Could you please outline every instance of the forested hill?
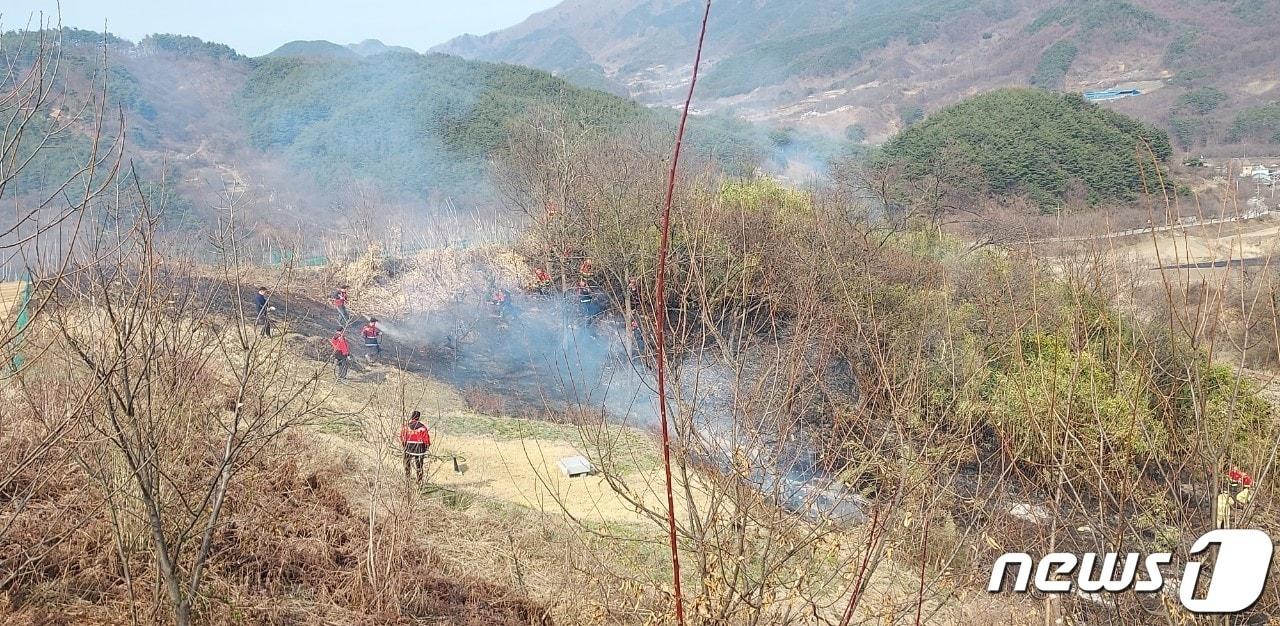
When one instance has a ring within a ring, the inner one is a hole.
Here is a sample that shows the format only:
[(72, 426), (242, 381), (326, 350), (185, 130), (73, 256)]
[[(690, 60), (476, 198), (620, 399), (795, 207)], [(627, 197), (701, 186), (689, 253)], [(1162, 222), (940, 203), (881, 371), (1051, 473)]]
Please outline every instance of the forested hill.
[[(780, 126), (816, 129), (877, 143), (924, 115), (977, 93), (1004, 87), (1031, 85), (1076, 93), (1120, 86), (1138, 89), (1142, 94), (1106, 105), (1167, 129), (1180, 148), (1237, 153), (1249, 149), (1273, 150), (1280, 142), (1280, 117), (1273, 102), (1280, 100), (1280, 81), (1274, 72), (1280, 55), (1280, 0), (717, 0), (712, 7), (705, 56), (705, 77), (699, 81), (701, 108), (727, 111)], [(460, 37), (435, 49), (476, 59), (518, 63), (546, 69), (583, 84), (605, 85), (649, 103), (676, 103), (687, 81), (703, 0), (566, 0), (514, 27), (485, 35)]]
[[(254, 149), (285, 158), (290, 165), (314, 177), (320, 189), (332, 190), (354, 180), (375, 182), (383, 195), (439, 199), (482, 195), (487, 183), (486, 160), (506, 145), (512, 125), (547, 116), (599, 133), (615, 133), (634, 125), (673, 126), (675, 118), (673, 111), (648, 108), (619, 96), (571, 84), (544, 71), (519, 66), (469, 61), (450, 55), (412, 53), (389, 48), (364, 57), (346, 57), (275, 54), (253, 61), (243, 87), (232, 100)], [(712, 117), (704, 120), (690, 136), (691, 148), (716, 154), (724, 166), (739, 170), (752, 170), (764, 153), (764, 136), (743, 123)]]
[(1042, 207), (1133, 200), (1160, 183), (1152, 173), (1172, 154), (1166, 132), (1088, 102), (1073, 94), (1056, 94), (1038, 89), (1020, 88), (992, 91), (943, 109), (902, 132), (885, 145), (878, 158), (904, 164), (907, 177), (940, 175), (952, 182), (999, 194), (1023, 194)]
[[(622, 97), (573, 85), (542, 70), (466, 60), (451, 55), (423, 54), (369, 40), (349, 47), (326, 42), (291, 42), (265, 57), (247, 58), (226, 46), (183, 35), (152, 35), (137, 43), (88, 31), (64, 28), (57, 47), (59, 99), (38, 117), (45, 128), (65, 127), (55, 139), (66, 150), (45, 150), (14, 188), (37, 195), (45, 184), (61, 180), (76, 163), (75, 152), (87, 149), (92, 128), (87, 120), (67, 125), (68, 115), (83, 113), (105, 86), (113, 110), (117, 104), (126, 117), (128, 158), (144, 178), (167, 180), (168, 218), (175, 225), (196, 224), (229, 198), (255, 206), (263, 221), (281, 222), (341, 213), (344, 199), (355, 187), (374, 190), (383, 201), (418, 206), (425, 200), (466, 207), (493, 201), (486, 186), (487, 160), (505, 144), (510, 126), (540, 115), (553, 114), (606, 133), (634, 124), (671, 124), (672, 111), (646, 108)], [(743, 123), (722, 121), (702, 123), (695, 139), (703, 147), (741, 159), (749, 169), (762, 140)], [(7, 57), (20, 65), (33, 59), (36, 38), (8, 32), (2, 44)]]
[(421, 197), (437, 191), (446, 196), (482, 183), (484, 158), (505, 144), (509, 123), (535, 111), (552, 108), (573, 121), (607, 131), (646, 118), (648, 110), (632, 102), (601, 92), (577, 88), (544, 72), (513, 66), (471, 62), (452, 56), (386, 53), (364, 58), (326, 59), (273, 56), (258, 60), (235, 100), (254, 148), (284, 156), (294, 165), (324, 180), (337, 176), (376, 181), (385, 189)]

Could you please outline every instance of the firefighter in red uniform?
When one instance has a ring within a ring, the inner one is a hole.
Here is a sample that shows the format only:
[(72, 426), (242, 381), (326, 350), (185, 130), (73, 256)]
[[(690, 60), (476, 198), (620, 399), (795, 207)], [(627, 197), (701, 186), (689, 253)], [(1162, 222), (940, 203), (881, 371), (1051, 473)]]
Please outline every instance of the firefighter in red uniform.
[(579, 305), (581, 314), (585, 317), (589, 318), (595, 316), (594, 298), (591, 288), (585, 280), (579, 280), (574, 292), (577, 298)]
[(429, 451), (431, 441), (429, 430), (420, 420), (420, 412), (415, 410), (412, 414), (408, 423), (403, 426), (400, 432), (400, 439), (404, 452), (404, 467), (406, 478), (410, 476), (411, 465), (416, 466), (416, 475), (419, 482), (423, 479), (423, 461)]
[(368, 351), (367, 360), (372, 361), (381, 355), (381, 342), (382, 331), (377, 326), (378, 320), (375, 318), (370, 318), (367, 324), (362, 328), (361, 333), (365, 347)]
[(589, 279), (594, 273), (592, 258), (588, 257), (583, 260), (580, 266), (580, 277), (583, 279)]
[(535, 280), (534, 289), (539, 292), (542, 292), (550, 286), (552, 282), (552, 277), (543, 268), (539, 267), (535, 269)]
[(333, 355), (336, 365), (336, 374), (338, 379), (346, 379), (349, 367), (350, 353), (350, 347), (343, 327), (337, 327), (335, 335), (329, 340), (334, 351)]
[(330, 297), (330, 302), (337, 312), (339, 323), (344, 328), (349, 324), (350, 318), (347, 307), (349, 299), (349, 285), (341, 285)]
[(630, 324), (630, 328), (632, 344), (632, 356), (635, 357), (643, 356), (645, 349), (645, 342), (644, 335), (639, 322), (639, 318), (633, 318)]
[(502, 319), (507, 319), (512, 318), (514, 312), (510, 292), (503, 288), (497, 287), (490, 298), (490, 303), (493, 307), (495, 317)]

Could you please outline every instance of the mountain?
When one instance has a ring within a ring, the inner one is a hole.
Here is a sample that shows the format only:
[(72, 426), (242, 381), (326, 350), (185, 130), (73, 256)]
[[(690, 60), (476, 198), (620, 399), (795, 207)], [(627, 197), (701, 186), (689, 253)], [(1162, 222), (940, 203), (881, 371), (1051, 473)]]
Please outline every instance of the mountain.
[[(207, 222), (216, 208), (235, 201), (261, 230), (298, 231), (298, 227), (343, 218), (351, 196), (376, 194), (378, 203), (420, 213), (424, 202), (454, 203), (463, 209), (482, 207), (494, 199), (487, 180), (490, 156), (506, 145), (508, 128), (520, 120), (549, 111), (607, 134), (632, 124), (673, 124), (675, 112), (644, 107), (625, 98), (576, 86), (539, 69), (473, 61), (447, 55), (419, 53), (369, 40), (350, 48), (327, 42), (292, 42), (261, 58), (248, 58), (223, 45), (181, 35), (152, 35), (137, 43), (88, 31), (65, 29), (58, 49), (57, 97), (36, 119), (42, 129), (56, 130), (49, 148), (35, 150), (35, 161), (9, 189), (34, 197), (51, 191), (76, 171), (78, 159), (89, 150), (92, 127), (83, 116), (106, 81), (109, 107), (124, 112), (127, 142), (126, 159), (145, 180), (166, 180), (166, 220), (175, 228)], [(690, 131), (690, 145), (753, 168), (763, 136), (739, 121), (709, 118)], [(36, 38), (5, 32), (0, 42), (17, 68), (33, 62)], [(108, 119), (108, 138), (118, 131)]]
[(358, 43), (352, 44), (348, 44), (346, 47), (361, 56), (365, 57), (392, 52), (415, 54), (417, 52), (410, 48), (402, 46), (393, 46), (387, 45), (376, 39), (367, 39)]
[(366, 57), (393, 52), (412, 54), (418, 54), (413, 49), (402, 46), (394, 46), (388, 45), (376, 39), (367, 39), (358, 43), (342, 45), (324, 40), (298, 41), (288, 42), (264, 56), (269, 57), (302, 57), (343, 58)]
[(325, 58), (354, 58), (362, 55), (349, 47), (322, 40), (305, 41), (299, 40), (289, 42), (268, 53), (265, 57), (302, 57)]
[(446, 55), (380, 54), (351, 61), (287, 57), (267, 57), (254, 67), (233, 103), (240, 114), (253, 147), (283, 157), (291, 164), (316, 177), (321, 188), (333, 190), (355, 179), (375, 181), (384, 193), (423, 197), (440, 192), (446, 196), (483, 185), (485, 157), (505, 145), (507, 124), (527, 113), (553, 106), (567, 118), (601, 129), (613, 129), (652, 115), (647, 109), (618, 97), (577, 87), (541, 71), (515, 66), (472, 62)]
[[(1269, 103), (1280, 98), (1280, 82), (1273, 73), (1280, 51), (1275, 25), (1280, 19), (1280, 0), (823, 0), (717, 0), (712, 7), (698, 96), (701, 111), (729, 111), (745, 119), (880, 142), (927, 113), (995, 88), (1030, 85), (1075, 92), (1121, 87), (1140, 91), (1140, 96), (1114, 100), (1105, 105), (1168, 129), (1181, 149), (1235, 153), (1279, 140), (1266, 130), (1274, 122)], [(653, 105), (673, 105), (681, 99), (687, 84), (703, 4), (702, 0), (567, 0), (513, 27), (481, 36), (462, 36), (433, 49), (466, 58), (524, 64), (545, 69), (584, 84), (607, 85)]]

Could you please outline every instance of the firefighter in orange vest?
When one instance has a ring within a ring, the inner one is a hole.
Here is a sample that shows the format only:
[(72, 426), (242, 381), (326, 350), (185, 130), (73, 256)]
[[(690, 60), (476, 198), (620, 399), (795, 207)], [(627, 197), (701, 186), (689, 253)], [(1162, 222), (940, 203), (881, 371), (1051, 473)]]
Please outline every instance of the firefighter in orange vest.
[(411, 465), (415, 465), (417, 479), (420, 483), (423, 478), (423, 462), (429, 451), (431, 443), (429, 429), (420, 420), (420, 411), (414, 410), (408, 423), (402, 426), (400, 437), (404, 452), (404, 467), (406, 478), (410, 476)]

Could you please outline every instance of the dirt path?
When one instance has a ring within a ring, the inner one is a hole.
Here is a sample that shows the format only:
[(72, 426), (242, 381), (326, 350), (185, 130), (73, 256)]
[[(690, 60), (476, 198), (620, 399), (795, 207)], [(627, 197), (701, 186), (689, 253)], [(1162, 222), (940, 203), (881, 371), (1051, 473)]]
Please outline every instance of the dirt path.
[(1280, 232), (1280, 227), (1274, 219), (1266, 219), (1253, 222), (1204, 225), (1168, 230), (1153, 234), (1149, 230), (1143, 234), (1112, 238), (1100, 237), (1091, 242), (1078, 242), (1061, 253), (1065, 256), (1093, 247), (1135, 267), (1154, 271), (1185, 270), (1203, 274), (1219, 272), (1228, 267), (1238, 268), (1242, 260), (1245, 264), (1262, 265), (1276, 250), (1276, 237)]

